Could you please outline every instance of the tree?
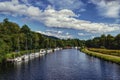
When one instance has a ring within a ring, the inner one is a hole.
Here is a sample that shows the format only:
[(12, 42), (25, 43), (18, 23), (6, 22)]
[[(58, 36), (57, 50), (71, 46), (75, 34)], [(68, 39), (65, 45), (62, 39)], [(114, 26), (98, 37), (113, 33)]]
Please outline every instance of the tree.
[(5, 18), (3, 21), (3, 23), (8, 23), (9, 22), (8, 18)]
[(5, 48), (6, 44), (1, 38), (0, 40), (0, 55), (4, 53), (6, 46)]
[(119, 34), (115, 37), (115, 41), (117, 44), (117, 49), (120, 49), (120, 34)]
[(100, 47), (106, 47), (105, 43), (106, 41), (106, 37), (104, 33), (103, 35), (101, 35), (99, 42)]
[(36, 50), (39, 46), (39, 37), (37, 33), (34, 33), (33, 36), (33, 42), (34, 44), (33, 45)]
[(29, 27), (25, 24), (26, 25), (23, 25), (20, 31), (21, 33), (25, 33), (26, 34), (30, 33), (30, 31), (31, 31)]
[(106, 48), (111, 49), (112, 49), (114, 44), (113, 45), (114, 39), (114, 37), (109, 34), (108, 34), (106, 38)]

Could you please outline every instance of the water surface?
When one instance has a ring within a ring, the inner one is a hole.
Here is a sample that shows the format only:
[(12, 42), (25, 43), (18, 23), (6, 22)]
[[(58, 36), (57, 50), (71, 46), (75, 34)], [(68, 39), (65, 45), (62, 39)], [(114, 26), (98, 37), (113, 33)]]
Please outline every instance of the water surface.
[(110, 62), (105, 61), (89, 56), (75, 49), (64, 49), (66, 50), (57, 51), (53, 53), (47, 55), (43, 57), (37, 58), (28, 62), (22, 63), (23, 64), (9, 65), (5, 65), (0, 67), (0, 80), (120, 80), (120, 65), (115, 64)]

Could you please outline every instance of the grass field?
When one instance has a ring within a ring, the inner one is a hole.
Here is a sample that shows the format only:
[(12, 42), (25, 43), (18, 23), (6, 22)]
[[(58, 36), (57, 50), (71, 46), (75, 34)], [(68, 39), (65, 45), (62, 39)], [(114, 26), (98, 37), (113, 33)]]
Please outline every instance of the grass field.
[(106, 54), (116, 56), (120, 56), (120, 50), (113, 50), (105, 49), (93, 48), (88, 48), (89, 51), (98, 52), (104, 54)]
[[(107, 52), (108, 51), (109, 52), (109, 50), (105, 50), (103, 51), (104, 52), (104, 54), (97, 51), (98, 50), (102, 52), (102, 49), (94, 49), (92, 48), (91, 50), (90, 49), (83, 49), (81, 51), (89, 55), (94, 56), (94, 57), (97, 57), (101, 59), (102, 59), (107, 61), (109, 61), (120, 64), (120, 57), (119, 56), (109, 55), (109, 54), (105, 54), (105, 51)], [(115, 52), (114, 50), (112, 50), (113, 52)], [(116, 54), (117, 54), (117, 51)], [(93, 50), (95, 50), (93, 51)], [(110, 51), (111, 51), (111, 50)], [(119, 50), (118, 50), (119, 51)], [(95, 52), (96, 51), (96, 52)]]

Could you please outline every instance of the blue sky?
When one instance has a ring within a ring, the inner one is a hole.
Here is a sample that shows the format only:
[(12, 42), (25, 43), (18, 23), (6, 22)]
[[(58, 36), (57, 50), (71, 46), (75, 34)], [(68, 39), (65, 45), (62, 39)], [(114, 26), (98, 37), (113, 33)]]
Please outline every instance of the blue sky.
[(105, 34), (111, 34), (115, 36), (116, 35), (119, 33), (120, 33), (120, 0), (0, 0), (0, 21), (1, 21), (5, 18), (9, 18), (10, 21), (13, 21), (17, 23), (21, 26), (25, 24), (27, 24), (31, 29), (31, 30), (44, 34), (51, 36), (54, 36), (60, 38), (65, 38), (63, 39), (70, 38), (89, 39), (99, 36), (104, 33)]

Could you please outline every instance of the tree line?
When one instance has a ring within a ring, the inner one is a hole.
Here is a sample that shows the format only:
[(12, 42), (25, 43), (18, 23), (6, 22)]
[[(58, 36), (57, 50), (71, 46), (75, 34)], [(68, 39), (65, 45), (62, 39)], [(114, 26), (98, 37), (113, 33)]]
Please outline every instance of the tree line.
[(85, 43), (86, 46), (92, 48), (100, 48), (113, 49), (120, 49), (120, 34), (119, 34), (115, 36), (113, 36), (109, 34), (107, 35), (104, 34), (99, 37), (95, 37), (94, 39), (87, 40)]

